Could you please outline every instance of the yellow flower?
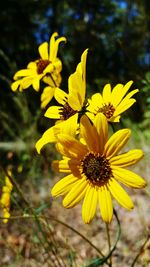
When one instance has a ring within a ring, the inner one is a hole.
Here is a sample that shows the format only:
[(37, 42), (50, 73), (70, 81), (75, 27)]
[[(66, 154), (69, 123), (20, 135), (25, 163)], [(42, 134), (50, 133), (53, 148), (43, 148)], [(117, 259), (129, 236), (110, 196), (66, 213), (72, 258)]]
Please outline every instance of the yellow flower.
[(88, 49), (86, 49), (83, 53), (81, 57), (81, 61), (77, 66), (76, 71), (72, 74), (70, 76), (68, 82), (68, 89), (69, 93), (68, 94), (58, 88), (56, 88), (54, 95), (54, 96), (57, 101), (61, 106), (52, 106), (48, 108), (45, 114), (45, 117), (52, 119), (57, 119), (57, 125), (48, 129), (38, 141), (36, 144), (36, 148), (39, 153), (41, 149), (45, 144), (57, 141), (55, 131), (56, 131), (58, 135), (58, 131), (63, 131), (64, 127), (65, 128), (67, 133), (67, 128), (71, 126), (73, 129), (73, 133), (76, 132), (78, 125), (78, 121), (80, 114), (82, 114), (84, 107), (86, 88), (86, 61)]
[(102, 218), (107, 224), (111, 221), (113, 213), (113, 209), (111, 195), (125, 208), (131, 210), (133, 207), (133, 203), (131, 199), (122, 187), (121, 188), (120, 182), (127, 186), (135, 188), (143, 188), (147, 183), (137, 174), (124, 168), (138, 162), (143, 156), (142, 150), (134, 149), (122, 154), (117, 155), (119, 152), (129, 139), (131, 133), (129, 129), (123, 129), (116, 132), (108, 139), (108, 125), (106, 117), (101, 113), (96, 116), (93, 125), (85, 114), (81, 119), (80, 124), (80, 142), (71, 136), (63, 134), (58, 135), (57, 149), (63, 156), (62, 160), (53, 162), (53, 167), (60, 172), (64, 172), (68, 175), (62, 179), (53, 187), (51, 192), (54, 197), (62, 195), (66, 195), (63, 201), (63, 206), (66, 208), (71, 208), (77, 205), (84, 197), (82, 208), (82, 218), (85, 223), (89, 223), (93, 218), (96, 212), (98, 203)]
[[(2, 189), (2, 195), (0, 201), (0, 205), (3, 211), (3, 218), (4, 216), (3, 222), (6, 223), (8, 222), (8, 218), (10, 217), (10, 197), (13, 186), (9, 178), (9, 177), (6, 176), (5, 179), (5, 184)], [(11, 175), (11, 173), (12, 172), (8, 171), (8, 174)]]
[[(39, 49), (40, 58), (35, 61), (28, 64), (27, 69), (23, 69), (17, 72), (14, 76), (15, 83), (14, 81), (12, 84), (11, 88), (14, 92), (15, 91), (19, 88), (20, 91), (27, 88), (32, 85), (35, 90), (39, 92), (40, 86), (40, 80), (42, 80), (51, 87), (56, 87), (60, 85), (61, 79), (60, 73), (62, 69), (62, 64), (61, 60), (57, 57), (58, 47), (60, 42), (65, 41), (66, 41), (66, 37), (55, 38), (58, 37), (58, 33), (55, 32), (51, 37), (50, 40), (49, 45), (47, 41), (45, 42), (40, 45), (38, 51)], [(51, 99), (54, 96), (52, 95)]]
[(106, 117), (108, 121), (113, 122), (119, 122), (120, 118), (120, 114), (121, 114), (133, 105), (136, 101), (133, 97), (132, 99), (131, 97), (140, 90), (136, 89), (132, 91), (126, 95), (126, 94), (130, 88), (133, 82), (134, 81), (130, 81), (124, 85), (122, 84), (118, 84), (111, 90), (111, 86), (110, 84), (106, 84), (103, 90), (102, 94), (98, 93), (94, 94), (90, 100), (89, 101), (89, 105), (88, 110), (95, 115), (99, 113), (103, 113)]

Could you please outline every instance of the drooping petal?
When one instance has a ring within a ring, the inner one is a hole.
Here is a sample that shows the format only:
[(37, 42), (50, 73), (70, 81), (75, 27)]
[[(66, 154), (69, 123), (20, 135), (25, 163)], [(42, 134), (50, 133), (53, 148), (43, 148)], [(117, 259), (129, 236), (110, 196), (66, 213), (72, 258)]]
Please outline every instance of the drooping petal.
[(57, 128), (58, 127), (54, 126), (52, 127), (45, 131), (45, 132), (39, 140), (37, 141), (35, 146), (38, 153), (40, 153), (41, 150), (43, 146), (49, 143), (52, 143), (57, 141), (56, 135), (57, 136), (55, 132), (55, 128), (56, 130)]
[(67, 192), (71, 190), (71, 188), (73, 188), (75, 184), (78, 180), (78, 178), (73, 176), (74, 175), (71, 174), (67, 175), (67, 176), (63, 178), (55, 184), (51, 191), (52, 196), (55, 197), (66, 194)]
[(79, 179), (68, 194), (65, 197), (63, 201), (63, 206), (66, 208), (71, 208), (78, 204), (84, 196), (86, 192), (88, 184), (85, 178), (81, 178), (83, 179)]
[(82, 144), (78, 141), (72, 137), (68, 135), (64, 134), (59, 134), (57, 135), (58, 141), (59, 142), (60, 142), (63, 147), (63, 148), (65, 155), (65, 156), (69, 157), (76, 158), (80, 159), (83, 158), (88, 151), (86, 146), (83, 144)]
[(85, 114), (84, 116), (82, 116), (80, 123), (80, 127), (81, 135), (85, 141), (87, 146), (90, 151), (97, 152), (98, 154), (100, 147), (99, 142), (100, 144), (99, 136), (98, 134), (95, 126), (91, 124), (90, 120), (89, 119)]
[(64, 105), (68, 98), (68, 94), (66, 93), (62, 90), (58, 88), (56, 88), (54, 96), (58, 103), (62, 105)]
[(48, 86), (44, 88), (42, 93), (41, 96), (41, 107), (42, 109), (46, 107), (49, 102), (50, 102), (54, 95), (55, 89), (56, 88)]
[(104, 87), (103, 92), (102, 94), (104, 103), (108, 104), (109, 103), (111, 102), (111, 85), (110, 84), (106, 84)]
[(45, 42), (41, 44), (38, 49), (39, 51), (39, 53), (42, 59), (47, 60), (48, 60), (48, 44), (49, 43)]
[(142, 150), (138, 149), (134, 149), (127, 152), (116, 156), (111, 158), (109, 161), (112, 167), (114, 166), (121, 167), (126, 167), (134, 164), (138, 162), (144, 155)]
[(17, 71), (14, 76), (13, 79), (15, 80), (21, 77), (31, 76), (36, 74), (35, 70), (27, 69), (24, 69)]
[(99, 153), (103, 155), (104, 147), (108, 139), (108, 123), (106, 118), (107, 117), (102, 114), (103, 113), (99, 113), (95, 116), (94, 123), (95, 127), (96, 127), (99, 137)]
[(107, 223), (110, 223), (111, 220), (113, 215), (113, 209), (111, 196), (109, 191), (107, 187), (107, 186), (103, 185), (105, 186), (101, 186), (98, 191), (99, 203), (100, 207), (100, 211), (103, 221)]
[(119, 203), (121, 205), (125, 208), (129, 210), (133, 209), (134, 206), (132, 201), (131, 199), (124, 189), (120, 186), (118, 182), (115, 181), (115, 179), (111, 178), (108, 183), (108, 187), (113, 196)]
[(45, 117), (53, 119), (60, 119), (60, 115), (61, 107), (59, 106), (52, 106), (48, 108), (44, 115)]
[(80, 174), (79, 166), (78, 168), (79, 164), (79, 161), (75, 159), (72, 159), (66, 158), (64, 159), (59, 161), (57, 160), (53, 161), (52, 166), (56, 171), (60, 172), (69, 173), (71, 172), (74, 176), (78, 177), (82, 176)]
[(26, 77), (22, 79), (22, 83), (21, 84), (23, 89), (26, 89), (32, 85), (33, 81), (35, 76), (31, 77), (33, 76), (28, 76), (30, 77)]
[(127, 142), (128, 141), (131, 134), (131, 130), (129, 129), (122, 129), (118, 131), (111, 136), (107, 142), (104, 148), (104, 154), (105, 154), (107, 158), (111, 158), (118, 153)]
[(114, 166), (112, 168), (113, 175), (117, 180), (121, 182), (127, 186), (135, 188), (142, 188), (146, 186), (146, 183), (143, 178), (133, 172), (126, 169), (121, 168)]
[(13, 92), (14, 91), (15, 92), (20, 86), (21, 88), (21, 81), (22, 83), (21, 79), (20, 79), (16, 81), (11, 84), (11, 88)]
[(91, 221), (94, 217), (96, 212), (97, 206), (98, 195), (98, 191), (97, 191), (96, 187), (91, 187), (93, 186), (88, 185), (84, 199), (82, 207), (82, 216), (84, 223), (90, 223)]
[(38, 76), (33, 79), (33, 84), (32, 82), (33, 88), (36, 90), (34, 91), (39, 91), (40, 85), (40, 80)]

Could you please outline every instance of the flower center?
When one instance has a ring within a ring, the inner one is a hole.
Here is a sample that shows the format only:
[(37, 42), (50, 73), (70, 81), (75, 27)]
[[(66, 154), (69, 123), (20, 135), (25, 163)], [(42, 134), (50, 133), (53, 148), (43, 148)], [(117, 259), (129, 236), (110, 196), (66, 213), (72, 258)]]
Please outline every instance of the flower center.
[(61, 107), (60, 116), (61, 116), (60, 119), (62, 120), (66, 120), (78, 112), (74, 110), (69, 106), (70, 105), (66, 102), (62, 108)]
[(98, 112), (104, 113), (103, 114), (107, 117), (105, 118), (109, 119), (113, 116), (115, 109), (111, 103), (107, 103), (109, 104), (104, 104), (102, 108), (99, 108)]
[(112, 174), (111, 168), (109, 162), (104, 156), (100, 156), (99, 154), (95, 154), (90, 152), (90, 153), (87, 154), (81, 162), (82, 169), (82, 173), (84, 173), (87, 178), (93, 185), (97, 185), (100, 186), (108, 181), (109, 178), (111, 178)]
[(48, 60), (39, 59), (36, 64), (37, 64), (37, 73), (39, 74), (43, 73), (44, 70), (51, 62)]

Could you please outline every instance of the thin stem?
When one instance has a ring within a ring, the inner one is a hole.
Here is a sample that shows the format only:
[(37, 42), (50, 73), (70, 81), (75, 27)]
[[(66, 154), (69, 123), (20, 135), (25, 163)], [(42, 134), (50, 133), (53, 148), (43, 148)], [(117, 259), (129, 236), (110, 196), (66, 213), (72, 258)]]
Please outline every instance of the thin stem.
[[(108, 223), (104, 224), (106, 225), (106, 229), (107, 237), (108, 244), (109, 252), (111, 251), (111, 242), (109, 228)], [(109, 266), (112, 267), (112, 255), (110, 255), (109, 262)]]
[(150, 239), (150, 235), (149, 234), (143, 244), (139, 250), (139, 251), (131, 265), (131, 267), (134, 267), (135, 265), (135, 264), (142, 253), (144, 249), (144, 248), (149, 240)]

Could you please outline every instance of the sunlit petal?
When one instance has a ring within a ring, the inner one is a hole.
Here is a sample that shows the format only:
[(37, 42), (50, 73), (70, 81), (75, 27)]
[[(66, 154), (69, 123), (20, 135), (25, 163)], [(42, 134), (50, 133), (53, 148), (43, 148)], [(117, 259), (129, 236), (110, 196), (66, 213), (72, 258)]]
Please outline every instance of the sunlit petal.
[(93, 218), (95, 215), (97, 207), (98, 193), (98, 192), (96, 188), (89, 185), (88, 185), (84, 199), (82, 207), (82, 216), (84, 223), (90, 223)]
[(131, 199), (126, 192), (119, 184), (119, 183), (115, 181), (116, 180), (112, 178), (112, 179), (109, 180), (108, 187), (113, 196), (119, 203), (121, 205), (125, 208), (130, 210), (133, 209), (134, 206), (132, 201)]

